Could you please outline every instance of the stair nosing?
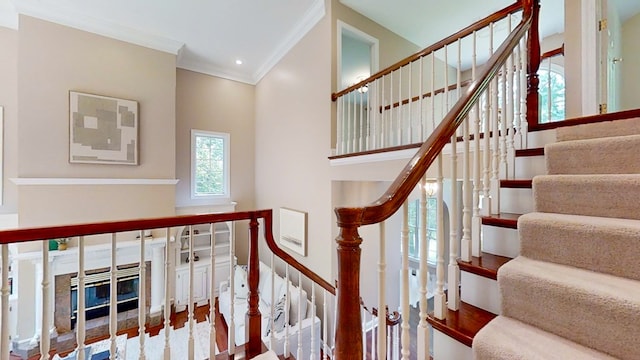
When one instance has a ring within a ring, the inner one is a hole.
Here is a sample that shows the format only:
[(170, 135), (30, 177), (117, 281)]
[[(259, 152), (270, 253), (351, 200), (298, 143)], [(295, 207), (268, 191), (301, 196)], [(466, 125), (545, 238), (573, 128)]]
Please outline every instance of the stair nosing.
[[(483, 309), (461, 301), (459, 311), (454, 311), (447, 309), (447, 313), (444, 320), (439, 320), (434, 317), (431, 311), (427, 316), (427, 322), (435, 329), (469, 347), (471, 347), (475, 335), (487, 324), (497, 316), (497, 315)], [(455, 324), (459, 324), (462, 322), (458, 320), (459, 315), (464, 312), (465, 314), (468, 312), (473, 312), (476, 314), (471, 318), (482, 324), (474, 324), (473, 328), (468, 331), (464, 332), (458, 327), (454, 328), (447, 321), (455, 317)]]
[[(464, 271), (493, 280), (497, 280), (497, 272), (500, 267), (512, 259), (508, 257), (493, 254), (485, 252), (482, 252), (482, 257), (472, 257), (472, 261), (468, 262), (458, 259), (457, 263), (461, 271)], [(483, 257), (486, 263), (489, 259), (489, 266), (485, 267), (482, 263)], [(480, 265), (475, 263), (480, 262)]]
[(523, 214), (508, 214), (514, 216), (518, 216), (514, 219), (509, 219), (505, 218), (505, 219), (499, 217), (500, 215), (497, 217), (493, 215), (487, 216), (482, 216), (481, 221), (482, 225), (486, 225), (506, 228), (517, 229), (517, 224), (518, 218)]
[(516, 157), (527, 157), (540, 156), (544, 156), (544, 147), (537, 147), (539, 148), (521, 149), (516, 149), (515, 154)]
[(500, 180), (500, 187), (503, 188), (519, 188), (528, 189), (532, 188), (532, 184), (533, 180), (531, 179), (518, 179), (510, 180), (502, 179), (504, 180)]

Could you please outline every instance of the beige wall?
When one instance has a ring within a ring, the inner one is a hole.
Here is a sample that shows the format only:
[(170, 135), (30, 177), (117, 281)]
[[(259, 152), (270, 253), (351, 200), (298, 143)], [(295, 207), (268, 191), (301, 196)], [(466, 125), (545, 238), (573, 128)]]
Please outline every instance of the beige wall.
[[(17, 166), (17, 177), (168, 179), (175, 179), (175, 146), (176, 56), (21, 15), (18, 36), (17, 111), (19, 115), (17, 134)], [(19, 202), (18, 206), (20, 226), (30, 226), (165, 216), (173, 216), (175, 209), (175, 185), (59, 185), (55, 186), (20, 186), (18, 192)], [(70, 164), (68, 160), (69, 134), (69, 94), (71, 90), (135, 100), (139, 103), (139, 166), (115, 165)], [(18, 308), (20, 339), (26, 339), (34, 334), (34, 304), (21, 302)], [(21, 299), (33, 299), (33, 273), (27, 264), (20, 264), (20, 280), (18, 285)]]
[(0, 60), (0, 105), (4, 110), (4, 137), (0, 141), (3, 147), (3, 159), (0, 159), (0, 163), (3, 167), (3, 179), (0, 179), (3, 183), (3, 201), (0, 207), (0, 213), (13, 213), (17, 212), (17, 186), (7, 179), (17, 177), (17, 166), (18, 140), (17, 131), (18, 123), (17, 118), (18, 110), (17, 87), (18, 77), (17, 73), (18, 63), (18, 33), (16, 30), (0, 27)]
[(274, 236), (279, 234), (279, 207), (285, 207), (308, 212), (308, 257), (293, 255), (298, 260), (327, 280), (331, 278), (331, 253), (334, 249), (331, 229), (335, 226), (332, 215), (331, 200), (331, 185), (327, 158), (329, 154), (331, 106), (330, 97), (332, 80), (327, 76), (331, 71), (332, 40), (331, 3), (327, 1), (327, 15), (256, 85), (256, 164), (255, 183), (257, 208), (274, 208)]
[[(173, 179), (175, 175), (175, 55), (160, 52), (21, 15), (19, 35), (18, 101), (20, 118), (18, 132), (18, 173), (18, 177), (71, 178), (130, 178)], [(73, 164), (68, 162), (69, 126), (68, 102), (70, 90), (137, 100), (139, 105), (139, 166), (115, 165)], [(172, 215), (174, 211), (149, 214), (145, 201), (156, 201), (150, 193), (150, 199), (137, 197), (138, 201), (121, 201), (122, 186), (95, 187), (102, 195), (110, 193), (114, 196), (104, 196), (106, 211), (95, 211), (98, 191), (82, 194), (68, 191), (64, 186), (51, 189), (38, 198), (20, 199), (20, 226), (31, 226), (54, 223), (34, 215), (46, 209), (55, 210), (58, 205), (49, 201), (60, 195), (56, 191), (66, 194), (67, 204), (81, 204), (85, 212), (79, 213), (70, 208), (58, 214), (58, 218), (66, 223), (128, 218), (133, 212), (138, 218), (162, 215)], [(20, 194), (32, 191), (31, 187), (21, 187)], [(168, 199), (172, 207), (175, 200)]]
[(640, 42), (637, 40), (640, 35), (640, 14), (638, 14), (623, 23), (622, 30), (622, 57), (623, 61), (621, 64), (622, 81), (621, 88), (621, 109), (632, 109), (640, 107), (640, 102), (638, 98), (640, 78)]
[(185, 70), (177, 69), (176, 108), (176, 176), (180, 181), (176, 189), (176, 206), (206, 205), (190, 198), (190, 130), (194, 129), (229, 133), (231, 138), (231, 200), (236, 201), (238, 210), (254, 209), (254, 196), (255, 118), (255, 86)]
[[(254, 175), (255, 167), (255, 86), (211, 76), (186, 70), (178, 69), (176, 83), (176, 177), (180, 180), (176, 188), (176, 207), (206, 205), (206, 202), (190, 199), (191, 144), (190, 131), (194, 129), (230, 133), (230, 161), (231, 163), (230, 185), (231, 200), (237, 202), (236, 210), (242, 211), (255, 209)], [(236, 228), (237, 252), (240, 256), (246, 255), (247, 237), (246, 225), (237, 224)]]

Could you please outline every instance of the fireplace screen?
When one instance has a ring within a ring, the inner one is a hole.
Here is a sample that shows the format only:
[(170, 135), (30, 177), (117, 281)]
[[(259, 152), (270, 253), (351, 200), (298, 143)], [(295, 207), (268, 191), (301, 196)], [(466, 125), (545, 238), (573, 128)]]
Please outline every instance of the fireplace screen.
[[(85, 276), (85, 308), (86, 320), (107, 316), (109, 313), (111, 293), (110, 282), (110, 272), (104, 272)], [(117, 312), (127, 311), (138, 307), (139, 276), (137, 268), (122, 269), (118, 271), (117, 280)], [(78, 277), (71, 277), (71, 324), (73, 329), (77, 320), (78, 298)]]

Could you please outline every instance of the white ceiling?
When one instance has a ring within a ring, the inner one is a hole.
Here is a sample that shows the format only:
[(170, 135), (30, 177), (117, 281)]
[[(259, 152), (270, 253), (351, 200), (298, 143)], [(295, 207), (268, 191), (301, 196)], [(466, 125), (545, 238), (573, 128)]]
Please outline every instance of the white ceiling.
[[(178, 54), (178, 67), (254, 84), (276, 64), (325, 14), (324, 0), (277, 0), (263, 1), (241, 0), (6, 0), (0, 0), (0, 25), (17, 28), (17, 17), (16, 12), (160, 50)], [(236, 59), (243, 60), (243, 65), (236, 65)]]
[[(156, 49), (178, 54), (178, 67), (254, 84), (260, 80), (288, 51), (301, 38), (325, 15), (325, 0), (273, 0), (269, 1), (243, 0), (6, 0), (0, 0), (0, 26), (18, 27), (17, 12)], [(341, 2), (422, 47), (426, 46), (509, 4), (514, 0), (457, 0), (453, 1), (431, 0), (340, 0)], [(564, 6), (562, 0), (542, 0), (541, 33), (545, 36), (563, 31)], [(623, 21), (640, 10), (640, 0), (615, 0)], [(242, 65), (235, 65), (236, 58), (242, 60)]]

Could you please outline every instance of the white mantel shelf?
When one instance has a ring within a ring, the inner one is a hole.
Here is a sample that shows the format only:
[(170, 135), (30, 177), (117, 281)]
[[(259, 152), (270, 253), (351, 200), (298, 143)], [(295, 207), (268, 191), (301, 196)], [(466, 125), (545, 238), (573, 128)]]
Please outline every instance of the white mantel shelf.
[[(58, 257), (73, 257), (73, 260), (77, 259), (79, 247), (75, 246), (74, 247), (70, 247), (66, 250), (51, 250), (48, 252), (49, 256), (49, 261), (53, 261)], [(42, 259), (42, 250), (11, 254), (12, 259), (17, 260), (37, 260)], [(98, 252), (111, 250), (111, 245), (110, 241), (105, 243), (85, 246), (85, 254), (94, 254)], [(145, 247), (148, 248), (150, 247), (165, 246), (166, 242), (166, 237), (150, 237), (145, 239)], [(138, 238), (137, 240), (117, 241), (116, 244), (116, 249), (121, 250), (127, 248), (139, 247), (140, 243)], [(173, 236), (170, 241), (174, 241)]]
[(133, 178), (129, 179), (125, 178), (11, 178), (10, 180), (17, 185), (22, 186), (37, 186), (60, 185), (176, 185), (179, 180), (177, 179), (143, 179)]

